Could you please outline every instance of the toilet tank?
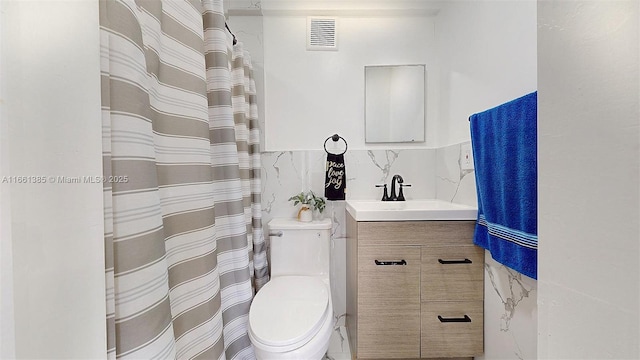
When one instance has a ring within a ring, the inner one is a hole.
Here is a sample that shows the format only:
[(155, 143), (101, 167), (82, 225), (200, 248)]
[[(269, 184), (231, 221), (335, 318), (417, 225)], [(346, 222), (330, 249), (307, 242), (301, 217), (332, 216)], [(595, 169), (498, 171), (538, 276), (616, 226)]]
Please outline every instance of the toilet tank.
[(301, 222), (295, 219), (283, 218), (271, 220), (268, 224), (270, 240), (270, 264), (272, 277), (287, 275), (297, 275), (329, 277), (330, 265), (330, 239), (332, 223), (330, 219), (326, 219), (309, 222)]

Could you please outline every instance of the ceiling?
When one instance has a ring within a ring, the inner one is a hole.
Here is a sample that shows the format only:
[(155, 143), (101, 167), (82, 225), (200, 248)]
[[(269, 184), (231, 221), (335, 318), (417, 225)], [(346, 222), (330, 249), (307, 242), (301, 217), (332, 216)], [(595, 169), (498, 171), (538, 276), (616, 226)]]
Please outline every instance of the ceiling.
[(400, 14), (415, 15), (436, 15), (444, 1), (435, 0), (320, 0), (224, 0), (225, 7), (230, 15), (349, 15), (396, 15)]

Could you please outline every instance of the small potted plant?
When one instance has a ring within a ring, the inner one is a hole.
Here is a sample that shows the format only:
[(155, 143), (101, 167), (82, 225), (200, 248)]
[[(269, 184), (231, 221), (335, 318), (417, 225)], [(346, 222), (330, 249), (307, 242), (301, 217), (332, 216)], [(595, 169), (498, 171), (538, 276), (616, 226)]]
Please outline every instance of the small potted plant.
[(294, 201), (294, 206), (301, 204), (300, 208), (297, 215), (297, 218), (299, 221), (308, 222), (313, 220), (313, 212), (318, 211), (321, 215), (326, 205), (325, 198), (316, 196), (311, 190), (307, 192), (302, 192), (296, 195), (289, 198), (288, 201)]

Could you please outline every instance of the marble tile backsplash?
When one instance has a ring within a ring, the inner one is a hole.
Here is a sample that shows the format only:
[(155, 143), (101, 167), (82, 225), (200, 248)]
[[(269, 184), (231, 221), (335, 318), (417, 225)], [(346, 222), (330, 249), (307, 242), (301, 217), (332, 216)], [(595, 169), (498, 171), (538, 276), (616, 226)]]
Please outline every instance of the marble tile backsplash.
[[(400, 174), (412, 187), (403, 189), (406, 199), (415, 199), (436, 198), (435, 168), (436, 160), (436, 150), (430, 149), (419, 150), (357, 150), (349, 151), (345, 154), (347, 199), (374, 200), (382, 198), (383, 190), (374, 186), (383, 183), (389, 184), (394, 174)], [(294, 217), (297, 211), (288, 200), (292, 196), (302, 191), (312, 190), (319, 195), (324, 195), (325, 163), (325, 152), (321, 150), (306, 151), (262, 152), (262, 192), (263, 224), (267, 224), (269, 220), (278, 217)], [(325, 215), (334, 219), (334, 236), (343, 237), (345, 233), (343, 226), (344, 201), (329, 201)]]
[(473, 206), (477, 206), (477, 202), (474, 170), (463, 170), (461, 165), (462, 151), (462, 145), (471, 143), (467, 142), (436, 149), (436, 164), (435, 179), (437, 190), (437, 199), (445, 201)]

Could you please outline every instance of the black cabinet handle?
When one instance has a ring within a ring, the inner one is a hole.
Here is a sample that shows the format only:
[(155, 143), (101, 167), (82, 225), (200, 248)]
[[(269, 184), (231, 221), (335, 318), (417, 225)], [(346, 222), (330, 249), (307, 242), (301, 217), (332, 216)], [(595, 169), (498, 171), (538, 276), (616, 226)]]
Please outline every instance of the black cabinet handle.
[(443, 318), (442, 316), (438, 315), (438, 319), (443, 323), (450, 322), (471, 322), (471, 320), (469, 316), (465, 315), (461, 318)]
[(403, 259), (399, 261), (384, 261), (374, 260), (375, 264), (379, 266), (382, 265), (407, 265), (407, 262)]
[(470, 264), (473, 262), (469, 259), (465, 258), (464, 260), (448, 260), (438, 259), (438, 262), (441, 264)]

